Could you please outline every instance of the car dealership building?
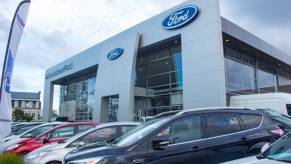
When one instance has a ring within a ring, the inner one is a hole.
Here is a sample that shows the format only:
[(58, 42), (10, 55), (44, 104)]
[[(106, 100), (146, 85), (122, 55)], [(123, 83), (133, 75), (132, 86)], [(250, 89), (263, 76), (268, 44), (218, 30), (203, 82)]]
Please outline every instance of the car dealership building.
[(60, 104), (59, 115), (68, 116), (70, 120), (79, 121), (91, 120), (104, 122), (109, 121), (137, 120), (143, 117), (152, 116), (165, 111), (187, 109), (201, 107), (227, 106), (232, 95), (255, 94), (274, 92), (284, 92), (291, 93), (291, 57), (233, 23), (220, 16), (219, 1), (215, 0), (190, 0), (181, 4), (124, 31), (46, 70), (43, 114), (45, 122), (51, 117), (54, 93), (54, 89), (56, 85), (60, 86)]

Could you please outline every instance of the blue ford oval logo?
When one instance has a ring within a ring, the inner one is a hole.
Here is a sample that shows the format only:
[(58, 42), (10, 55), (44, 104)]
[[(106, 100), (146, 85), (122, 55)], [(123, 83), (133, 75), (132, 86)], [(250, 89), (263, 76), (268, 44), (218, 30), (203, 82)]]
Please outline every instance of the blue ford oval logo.
[(123, 48), (116, 48), (114, 49), (107, 54), (107, 59), (112, 60), (113, 60), (119, 57), (119, 55), (120, 57), (123, 52)]
[(168, 30), (175, 29), (181, 27), (194, 20), (194, 19), (198, 14), (199, 11), (197, 6), (191, 5), (190, 5), (178, 9), (171, 13), (166, 17), (162, 23), (162, 27)]

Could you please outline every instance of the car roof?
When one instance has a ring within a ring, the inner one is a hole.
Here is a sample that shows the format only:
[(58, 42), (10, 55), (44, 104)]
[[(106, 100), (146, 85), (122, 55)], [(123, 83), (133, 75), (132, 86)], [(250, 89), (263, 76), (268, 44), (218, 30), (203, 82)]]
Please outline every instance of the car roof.
[(39, 125), (44, 124), (39, 122), (40, 123), (33, 122), (35, 123), (32, 123), (26, 124), (14, 130), (18, 130), (22, 128), (34, 125)]
[(180, 110), (172, 110), (174, 111), (169, 111), (160, 113), (152, 117), (154, 118), (165, 117), (177, 114), (178, 113), (182, 111)]
[(57, 126), (42, 133), (35, 137), (34, 139), (36, 139), (40, 138), (50, 132), (57, 129), (68, 126), (81, 125), (96, 125), (96, 123), (94, 122), (70, 122), (68, 123), (64, 123)]
[(124, 121), (120, 121), (118, 122), (109, 122), (101, 123), (96, 126), (96, 128), (98, 127), (105, 126), (103, 127), (111, 126), (126, 125), (140, 125), (141, 123), (140, 122), (136, 122)]
[(191, 113), (203, 113), (220, 112), (239, 112), (256, 113), (261, 113), (259, 112), (258, 111), (251, 108), (239, 107), (209, 107), (205, 108), (198, 108), (183, 110), (175, 115), (181, 115)]
[(51, 125), (60, 125), (64, 123), (62, 122), (51, 122), (49, 123), (44, 123), (37, 126), (21, 134), (21, 136), (36, 129), (44, 126)]

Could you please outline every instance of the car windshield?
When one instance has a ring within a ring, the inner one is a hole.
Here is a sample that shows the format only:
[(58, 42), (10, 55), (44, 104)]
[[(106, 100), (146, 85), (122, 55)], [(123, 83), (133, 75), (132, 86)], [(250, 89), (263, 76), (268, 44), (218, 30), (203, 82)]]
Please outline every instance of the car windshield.
[(37, 127), (26, 132), (19, 137), (21, 138), (33, 138), (46, 131), (58, 125), (56, 124), (48, 124), (50, 125), (45, 125)]
[(291, 133), (289, 133), (289, 134), (283, 137), (279, 140), (276, 142), (259, 157), (263, 158), (267, 158), (271, 160), (281, 161), (286, 162), (291, 162)]
[(291, 118), (279, 112), (272, 109), (258, 109), (258, 110), (263, 112), (264, 113), (268, 115), (272, 118), (279, 122), (280, 122), (289, 126), (291, 126)]
[(19, 135), (39, 125), (37, 124), (32, 124), (34, 125), (29, 125), (22, 127), (12, 134), (16, 135)]
[(135, 143), (149, 134), (153, 131), (155, 130), (170, 119), (170, 117), (168, 118), (162, 119), (157, 119), (147, 122), (136, 127), (135, 129), (128, 133), (115, 140), (113, 144), (117, 146), (127, 146), (132, 144)]

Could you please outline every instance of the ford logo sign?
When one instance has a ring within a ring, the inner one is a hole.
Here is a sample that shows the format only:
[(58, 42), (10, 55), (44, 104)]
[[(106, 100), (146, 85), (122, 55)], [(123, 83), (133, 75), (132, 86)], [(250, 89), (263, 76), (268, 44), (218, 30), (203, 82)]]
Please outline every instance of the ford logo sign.
[(120, 57), (123, 52), (123, 48), (116, 48), (114, 49), (107, 54), (107, 59), (109, 60), (113, 60), (119, 57), (119, 55)]
[(178, 9), (174, 11), (167, 16), (162, 23), (162, 27), (165, 29), (169, 30), (179, 28), (189, 23), (194, 20), (194, 19), (198, 14), (198, 7), (193, 5), (189, 5)]

